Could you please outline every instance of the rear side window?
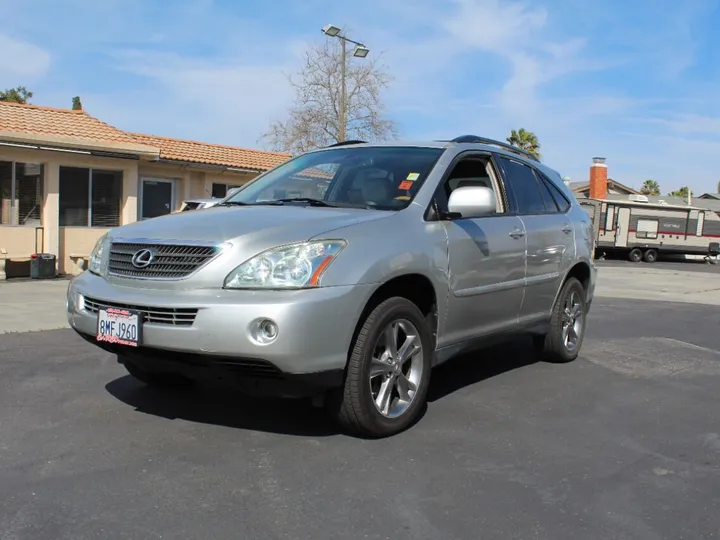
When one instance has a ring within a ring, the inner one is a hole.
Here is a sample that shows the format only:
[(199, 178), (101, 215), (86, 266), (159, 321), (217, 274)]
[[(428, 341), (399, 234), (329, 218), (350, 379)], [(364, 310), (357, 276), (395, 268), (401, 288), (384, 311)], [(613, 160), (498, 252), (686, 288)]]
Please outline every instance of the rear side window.
[(518, 214), (531, 214), (546, 213), (546, 203), (543, 197), (540, 186), (533, 170), (529, 167), (523, 164), (507, 158), (503, 156), (496, 156), (505, 173), (505, 180), (509, 191), (511, 191), (517, 207), (516, 210)]
[(540, 181), (547, 189), (553, 198), (556, 205), (558, 209), (561, 213), (565, 213), (570, 209), (571, 203), (567, 199), (563, 193), (558, 189), (552, 181), (539, 174), (538, 176)]

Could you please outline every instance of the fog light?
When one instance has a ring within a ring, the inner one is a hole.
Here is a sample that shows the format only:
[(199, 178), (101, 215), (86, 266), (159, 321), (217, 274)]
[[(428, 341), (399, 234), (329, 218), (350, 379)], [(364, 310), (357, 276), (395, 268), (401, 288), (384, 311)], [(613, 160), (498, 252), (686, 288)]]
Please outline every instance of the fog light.
[(277, 338), (279, 331), (277, 324), (273, 321), (269, 319), (256, 319), (250, 326), (250, 336), (253, 341), (261, 345), (265, 345), (273, 342)]

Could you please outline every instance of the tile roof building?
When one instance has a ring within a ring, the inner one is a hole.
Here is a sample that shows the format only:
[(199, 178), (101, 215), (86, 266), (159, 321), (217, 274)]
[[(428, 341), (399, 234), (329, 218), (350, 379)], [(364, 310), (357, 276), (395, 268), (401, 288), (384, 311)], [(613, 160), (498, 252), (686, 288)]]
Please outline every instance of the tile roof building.
[(24, 275), (29, 271), (28, 261), (31, 253), (46, 252), (56, 255), (59, 273), (78, 274), (86, 265), (89, 252), (97, 239), (110, 228), (169, 213), (178, 209), (184, 200), (191, 198), (223, 197), (229, 188), (243, 185), (258, 175), (288, 160), (291, 155), (123, 131), (82, 111), (0, 102), (0, 280), (7, 275)]

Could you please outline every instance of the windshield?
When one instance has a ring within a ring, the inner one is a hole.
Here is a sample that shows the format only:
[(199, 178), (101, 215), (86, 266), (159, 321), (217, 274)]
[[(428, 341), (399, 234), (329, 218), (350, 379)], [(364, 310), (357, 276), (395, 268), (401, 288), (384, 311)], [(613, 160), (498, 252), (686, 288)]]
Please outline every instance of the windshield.
[(368, 147), (339, 147), (305, 154), (291, 160), (248, 184), (239, 191), (225, 200), (221, 205), (278, 204), (296, 199), (300, 202), (313, 203), (317, 206), (342, 206), (391, 210), (399, 210), (409, 205), (444, 150), (440, 148), (402, 147)]

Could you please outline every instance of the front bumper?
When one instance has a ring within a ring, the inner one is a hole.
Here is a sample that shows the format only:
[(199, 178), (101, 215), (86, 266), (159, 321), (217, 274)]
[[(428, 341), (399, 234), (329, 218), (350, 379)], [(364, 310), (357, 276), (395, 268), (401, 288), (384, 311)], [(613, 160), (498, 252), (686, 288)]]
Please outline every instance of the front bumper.
[[(359, 316), (373, 291), (373, 286), (346, 286), (294, 291), (233, 291), (218, 289), (172, 290), (141, 289), (111, 285), (98, 276), (86, 272), (70, 282), (67, 295), (67, 315), (70, 326), (91, 343), (139, 363), (161, 362), (164, 370), (182, 370), (189, 365), (204, 366), (233, 366), (262, 377), (306, 376), (326, 372), (342, 372), (346, 364), (348, 352)], [(97, 318), (96, 309), (98, 305), (136, 308), (146, 313), (141, 346), (137, 348), (96, 342)], [(275, 322), (278, 329), (276, 340), (268, 344), (259, 344), (252, 339), (251, 330), (254, 321), (267, 318)]]

